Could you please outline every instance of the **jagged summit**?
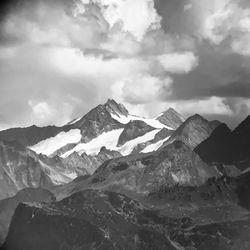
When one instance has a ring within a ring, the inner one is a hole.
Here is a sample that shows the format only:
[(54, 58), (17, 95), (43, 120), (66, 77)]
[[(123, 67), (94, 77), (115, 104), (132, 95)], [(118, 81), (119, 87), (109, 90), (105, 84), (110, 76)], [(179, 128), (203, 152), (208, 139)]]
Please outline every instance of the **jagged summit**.
[(170, 108), (165, 111), (158, 116), (157, 119), (159, 121), (167, 126), (174, 128), (172, 129), (177, 129), (184, 121), (185, 120), (177, 111), (170, 107)]
[(115, 115), (119, 117), (122, 116), (128, 116), (129, 112), (128, 111), (123, 104), (117, 103), (116, 101), (112, 99), (108, 99), (104, 104), (100, 104), (95, 107), (86, 114), (84, 116), (77, 118), (74, 119), (70, 122), (65, 125), (73, 125), (81, 123), (81, 122), (86, 116), (88, 117), (92, 116), (93, 119), (95, 115), (102, 114), (104, 115), (105, 113), (111, 115)]
[(165, 144), (167, 144), (176, 140), (178, 140), (182, 141), (188, 145), (193, 149), (197, 146), (203, 141), (208, 138), (215, 128), (214, 123), (207, 120), (199, 114), (195, 114), (189, 118), (179, 126), (170, 138)]
[(109, 110), (109, 112), (119, 116), (119, 115), (123, 115), (126, 116), (130, 113), (128, 111), (123, 104), (119, 103), (119, 105), (115, 100), (111, 99), (107, 99), (109, 100), (104, 104), (104, 108), (105, 107), (108, 112)]

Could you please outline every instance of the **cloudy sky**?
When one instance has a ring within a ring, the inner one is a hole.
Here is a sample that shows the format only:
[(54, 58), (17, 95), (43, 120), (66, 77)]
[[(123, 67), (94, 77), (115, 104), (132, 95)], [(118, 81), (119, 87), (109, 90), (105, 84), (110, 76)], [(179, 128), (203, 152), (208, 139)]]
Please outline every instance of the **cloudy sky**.
[(16, 126), (26, 126), (33, 124), (41, 126), (51, 124), (61, 125), (76, 117), (83, 115), (95, 105), (105, 102), (107, 98), (112, 98), (125, 104), (131, 113), (152, 117), (171, 106), (186, 116), (198, 113), (210, 119), (219, 119), (227, 122), (233, 127), (250, 114), (250, 2), (246, 0), (12, 0), (6, 1), (2, 0), (0, 8), (0, 129)]

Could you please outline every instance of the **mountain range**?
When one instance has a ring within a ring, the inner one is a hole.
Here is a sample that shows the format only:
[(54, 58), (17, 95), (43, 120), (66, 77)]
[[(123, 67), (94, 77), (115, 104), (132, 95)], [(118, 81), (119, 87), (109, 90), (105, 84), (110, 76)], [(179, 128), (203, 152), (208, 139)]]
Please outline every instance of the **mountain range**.
[(123, 105), (109, 99), (105, 104), (98, 105), (83, 116), (75, 119), (62, 126), (16, 128), (0, 131), (0, 239), (1, 249), (35, 250), (78, 249), (231, 249), (250, 249), (250, 240), (247, 236), (250, 232), (250, 200), (247, 195), (250, 190), (250, 117), (246, 119), (233, 131), (219, 121), (209, 121), (197, 114), (186, 119), (171, 107), (152, 119), (131, 115)]

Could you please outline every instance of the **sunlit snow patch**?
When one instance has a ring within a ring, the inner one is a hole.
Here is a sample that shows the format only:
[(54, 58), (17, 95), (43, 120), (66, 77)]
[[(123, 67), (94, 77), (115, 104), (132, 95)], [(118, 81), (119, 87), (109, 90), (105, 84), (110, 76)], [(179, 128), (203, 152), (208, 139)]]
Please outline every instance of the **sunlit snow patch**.
[(97, 155), (100, 151), (100, 149), (104, 146), (108, 149), (120, 152), (123, 156), (130, 154), (137, 145), (151, 140), (154, 139), (155, 135), (159, 132), (159, 129), (156, 129), (142, 136), (136, 138), (127, 142), (122, 146), (117, 148), (117, 144), (120, 136), (123, 130), (124, 129), (119, 129), (108, 132), (105, 132), (94, 139), (87, 143), (81, 143), (79, 144), (71, 150), (61, 155), (62, 159), (67, 157), (74, 152), (76, 152), (80, 155), (85, 152), (86, 154), (91, 155)]
[(80, 120), (82, 119), (82, 117), (78, 117), (80, 118), (77, 118), (66, 124), (66, 125), (70, 125), (74, 124)]
[(143, 121), (152, 127), (159, 129), (166, 128), (170, 130), (172, 130), (174, 129), (170, 127), (163, 124), (158, 120), (153, 118), (154, 119), (149, 119), (132, 115), (128, 115), (128, 116), (121, 115), (119, 116), (111, 113), (112, 118), (123, 124), (126, 124), (130, 122), (131, 121), (135, 120), (139, 120)]
[(124, 156), (129, 154), (132, 153), (133, 149), (139, 144), (147, 142), (153, 140), (155, 136), (159, 131), (160, 130), (156, 129), (140, 137), (138, 137), (134, 139), (129, 141), (122, 146), (116, 149), (118, 151)]
[(170, 136), (168, 137), (163, 140), (158, 141), (157, 143), (151, 144), (141, 151), (143, 153), (147, 153), (155, 151), (159, 149), (164, 143), (166, 141), (170, 138)]
[(65, 158), (67, 157), (74, 152), (76, 152), (80, 155), (85, 152), (86, 153), (90, 155), (94, 155), (98, 154), (102, 146), (103, 147), (104, 146), (109, 149), (116, 149), (116, 146), (121, 133), (122, 133), (123, 129), (118, 129), (113, 131), (105, 132), (103, 133), (89, 142), (87, 143), (81, 143), (79, 144), (71, 150), (62, 155), (61, 157)]
[(29, 148), (39, 154), (41, 153), (48, 156), (55, 152), (57, 150), (68, 144), (73, 143), (78, 143), (81, 139), (81, 133), (79, 129), (73, 129), (67, 132), (62, 132), (55, 136), (42, 141), (35, 145)]

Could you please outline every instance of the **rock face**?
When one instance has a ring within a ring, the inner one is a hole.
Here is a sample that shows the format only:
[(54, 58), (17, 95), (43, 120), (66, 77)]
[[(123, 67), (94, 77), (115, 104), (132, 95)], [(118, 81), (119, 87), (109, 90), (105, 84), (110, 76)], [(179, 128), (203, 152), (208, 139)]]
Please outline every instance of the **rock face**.
[(73, 128), (76, 128), (81, 130), (82, 138), (82, 142), (87, 142), (101, 134), (101, 133), (110, 131), (116, 129), (122, 128), (124, 125), (120, 123), (116, 120), (112, 118), (111, 113), (112, 113), (116, 114), (121, 112), (125, 114), (127, 114), (128, 111), (121, 105), (117, 104), (114, 100), (108, 100), (108, 102), (103, 105), (99, 105), (86, 114), (85, 116), (78, 121), (73, 124), (72, 125)]
[(250, 159), (250, 116), (240, 124), (235, 130), (231, 132), (229, 128), (224, 124), (220, 126), (212, 133), (210, 137), (195, 148), (195, 150), (201, 157), (205, 161), (210, 163), (212, 162), (216, 162), (224, 164), (233, 164), (237, 166), (242, 169), (245, 169), (249, 167)]
[(15, 210), (19, 203), (24, 202), (50, 202), (55, 201), (55, 199), (54, 195), (50, 192), (46, 190), (42, 189), (37, 189), (27, 188), (20, 191), (13, 197), (5, 199), (0, 201), (0, 244), (1, 246), (4, 242), (5, 238), (7, 235), (11, 219), (15, 211)]
[(169, 108), (169, 109), (161, 114), (157, 119), (158, 120), (162, 123), (169, 127), (173, 128), (175, 131), (185, 120), (181, 115), (172, 108)]
[(108, 100), (104, 105), (107, 111), (118, 116), (122, 115), (127, 116), (129, 114), (127, 109), (125, 108), (123, 104), (119, 104), (115, 101), (112, 99), (108, 99)]
[(63, 159), (59, 157), (50, 158), (44, 155), (39, 155), (16, 142), (0, 142), (0, 200), (5, 198), (14, 196), (18, 191), (27, 188), (41, 188), (50, 190), (55, 185), (59, 185), (67, 183), (77, 177), (77, 173), (80, 175), (87, 175), (90, 173), (85, 169), (85, 165), (75, 165), (76, 161), (72, 162), (72, 159)]
[(216, 169), (204, 163), (199, 157), (199, 156), (183, 143), (184, 142), (176, 141), (174, 143), (165, 147), (164, 148), (153, 153), (147, 154), (134, 155), (110, 160), (101, 165), (89, 181), (95, 186), (101, 185), (99, 186), (105, 187), (109, 190), (124, 190), (125, 194), (127, 191), (141, 194), (147, 194), (152, 192), (163, 186), (167, 186), (169, 187), (177, 185), (190, 186), (197, 186), (202, 184), (212, 177), (217, 177), (221, 174)]
[(197, 146), (203, 141), (209, 137), (214, 130), (218, 124), (213, 121), (211, 122), (208, 121), (201, 116), (197, 114), (189, 118), (175, 131), (166, 144), (175, 140), (179, 140), (182, 141), (193, 149)]
[(28, 150), (20, 144), (0, 141), (0, 200), (14, 195), (20, 190), (28, 187), (39, 188), (37, 187), (47, 188), (51, 187), (53, 184), (51, 180), (47, 174), (42, 168), (40, 163), (33, 152)]
[(133, 120), (135, 121), (130, 121), (129, 123), (125, 125), (124, 129), (119, 138), (117, 146), (119, 146), (118, 147), (123, 145), (128, 141), (132, 140), (138, 137), (142, 136), (151, 131), (155, 129), (147, 124), (143, 121), (137, 120)]
[[(155, 136), (154, 139), (151, 140), (144, 143), (141, 143), (139, 144), (133, 149), (132, 154), (136, 154), (141, 152), (144, 153), (155, 151), (160, 148), (163, 144), (174, 132), (174, 130), (170, 130), (166, 128), (162, 128)], [(152, 148), (148, 151), (147, 150), (148, 147)], [(146, 151), (148, 152), (144, 152), (145, 151)], [(152, 149), (154, 150), (151, 150)]]
[(68, 168), (72, 170), (72, 171), (77, 173), (77, 176), (83, 176), (91, 174), (93, 172), (91, 168), (90, 167), (88, 162), (85, 162), (84, 157), (81, 156), (75, 152), (74, 152), (66, 158), (59, 158), (62, 163), (63, 166)]
[[(71, 154), (71, 155), (66, 158), (62, 159), (63, 162), (65, 166), (71, 165), (72, 169), (76, 169), (77, 173), (78, 171), (80, 176), (88, 174), (93, 174), (99, 166), (105, 162), (105, 161), (122, 156), (119, 152), (109, 150), (104, 147), (102, 147), (100, 151), (97, 155), (94, 156), (88, 155), (84, 153), (80, 156), (76, 153)], [(86, 171), (86, 174), (83, 174), (83, 171)]]
[(57, 189), (55, 193), (57, 194), (59, 199), (66, 197), (79, 190), (90, 188), (114, 191), (126, 194), (132, 194), (136, 196), (144, 196), (157, 190), (162, 187), (173, 187), (177, 185), (184, 186), (198, 186), (204, 184), (209, 178), (222, 176), (222, 173), (214, 166), (210, 166), (203, 162), (198, 155), (182, 142), (176, 140), (175, 142), (163, 148), (152, 153), (144, 154), (136, 154), (117, 158), (106, 161), (98, 168), (92, 176), (76, 183), (70, 183), (64, 187)]

